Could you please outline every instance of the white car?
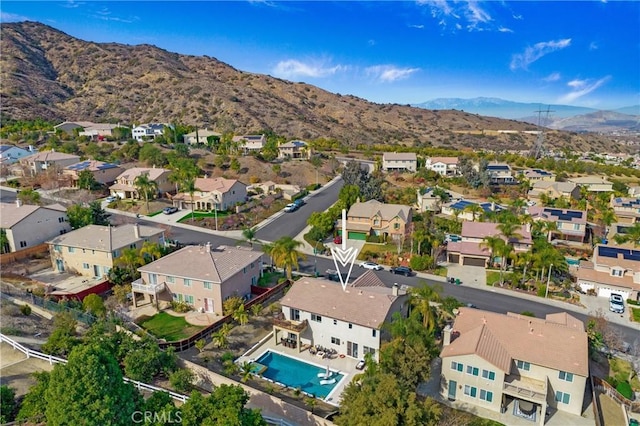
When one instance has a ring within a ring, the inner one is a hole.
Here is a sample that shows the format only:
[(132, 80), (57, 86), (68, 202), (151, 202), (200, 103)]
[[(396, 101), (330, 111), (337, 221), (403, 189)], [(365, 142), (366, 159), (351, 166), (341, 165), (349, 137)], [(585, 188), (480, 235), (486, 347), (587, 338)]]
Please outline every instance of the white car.
[(294, 212), (297, 208), (297, 206), (295, 204), (291, 203), (289, 204), (287, 204), (284, 209), (285, 212)]
[(384, 269), (383, 266), (380, 265), (376, 263), (367, 261), (360, 264), (360, 267), (363, 268), (368, 269), (375, 270), (379, 271)]

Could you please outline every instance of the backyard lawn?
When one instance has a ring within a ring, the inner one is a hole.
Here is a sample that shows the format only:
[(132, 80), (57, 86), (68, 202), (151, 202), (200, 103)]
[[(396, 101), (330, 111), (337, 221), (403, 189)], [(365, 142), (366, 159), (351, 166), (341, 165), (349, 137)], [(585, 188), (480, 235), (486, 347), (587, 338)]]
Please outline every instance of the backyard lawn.
[(177, 341), (188, 337), (194, 334), (204, 327), (189, 324), (183, 317), (175, 317), (165, 312), (161, 312), (147, 319), (139, 325), (157, 338), (169, 341)]
[(631, 309), (632, 317), (633, 321), (638, 322), (640, 322), (640, 308), (636, 308), (632, 307), (629, 309)]
[(492, 286), (500, 281), (500, 272), (498, 271), (487, 271), (486, 274), (486, 284), (490, 286)]
[(397, 244), (377, 244), (365, 243), (363, 247), (358, 255), (358, 260), (366, 260), (369, 254), (376, 254), (382, 258), (387, 253), (397, 253)]
[[(615, 378), (617, 382), (627, 381), (629, 377), (632, 367), (628, 361), (617, 358), (613, 358), (609, 359), (609, 366), (610, 370), (609, 375)], [(631, 386), (634, 391), (640, 391), (640, 381), (635, 374), (633, 378), (630, 382)]]

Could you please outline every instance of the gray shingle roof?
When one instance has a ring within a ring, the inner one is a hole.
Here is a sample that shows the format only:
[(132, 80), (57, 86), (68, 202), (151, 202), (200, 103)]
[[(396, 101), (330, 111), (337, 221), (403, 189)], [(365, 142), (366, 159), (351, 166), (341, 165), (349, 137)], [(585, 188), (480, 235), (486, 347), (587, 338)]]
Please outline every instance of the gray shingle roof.
[[(72, 231), (57, 237), (48, 242), (50, 244), (81, 248), (107, 252), (111, 250), (117, 250), (128, 247), (132, 244), (136, 243), (142, 239), (154, 237), (164, 232), (163, 229), (155, 227), (135, 224), (124, 224), (117, 227), (97, 225), (89, 225)], [(135, 236), (135, 227), (139, 226), (139, 238)]]

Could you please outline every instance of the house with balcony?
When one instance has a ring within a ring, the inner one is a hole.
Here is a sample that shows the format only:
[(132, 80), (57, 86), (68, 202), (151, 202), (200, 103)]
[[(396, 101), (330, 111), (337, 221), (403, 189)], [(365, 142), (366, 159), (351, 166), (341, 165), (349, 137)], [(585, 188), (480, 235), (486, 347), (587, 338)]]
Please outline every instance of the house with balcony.
[(552, 172), (541, 169), (533, 169), (529, 169), (521, 171), (521, 176), (527, 180), (531, 183), (542, 181), (555, 182), (557, 176)]
[(157, 195), (162, 197), (165, 193), (172, 192), (175, 188), (175, 184), (168, 179), (172, 171), (161, 168), (135, 167), (126, 170), (117, 176), (114, 184), (109, 187), (110, 194), (118, 197), (122, 199), (140, 199), (135, 183), (137, 177), (146, 174), (150, 180), (156, 182), (158, 191)]
[(436, 187), (421, 188), (416, 190), (417, 194), (417, 198), (416, 205), (419, 212), (431, 211), (436, 213), (440, 213), (442, 209), (442, 206), (448, 203), (454, 203), (463, 199), (464, 199), (464, 195), (451, 190), (436, 186)]
[(552, 222), (556, 224), (556, 229), (550, 231), (548, 235), (548, 241), (559, 240), (582, 243), (586, 242), (588, 238), (587, 219), (587, 212), (579, 210), (565, 209), (538, 206), (528, 207), (528, 213), (534, 221)]
[[(198, 311), (223, 315), (223, 302), (230, 297), (239, 296), (248, 300), (251, 295), (251, 285), (255, 286), (262, 274), (262, 253), (245, 247), (237, 247), (221, 246), (214, 248), (208, 243), (203, 246), (187, 246), (137, 269), (142, 277), (132, 283), (132, 291), (134, 295), (134, 307), (146, 303), (158, 304), (159, 300), (185, 302)], [(137, 300), (136, 295), (142, 295), (142, 300)]]
[[(388, 204), (380, 202), (376, 200), (370, 200), (366, 202), (357, 202), (352, 205), (347, 214), (346, 221), (347, 238), (357, 240), (365, 240), (370, 236), (376, 236), (385, 241), (389, 239), (396, 241), (404, 237), (410, 228), (412, 220), (412, 210), (410, 206), (395, 204)], [(338, 225), (338, 229), (341, 229), (341, 219)]]
[(583, 292), (592, 292), (601, 297), (609, 298), (612, 293), (620, 294), (625, 299), (639, 300), (640, 286), (640, 250), (629, 248), (599, 244), (595, 247), (591, 261), (582, 261), (577, 272), (577, 284)]
[(171, 125), (162, 123), (149, 123), (139, 125), (132, 128), (132, 137), (139, 142), (149, 140), (153, 140), (156, 136), (160, 136), (164, 134), (164, 127), (172, 127)]
[(0, 202), (0, 229), (6, 234), (5, 246), (1, 248), (3, 253), (14, 252), (39, 245), (54, 237), (67, 233), (71, 230), (68, 220), (65, 207), (59, 204), (54, 204), (46, 206), (26, 205), (18, 199), (13, 203)]
[(417, 157), (415, 153), (411, 152), (384, 152), (382, 159), (382, 170), (386, 172), (391, 172), (395, 171), (404, 172), (415, 172), (417, 169)]
[(304, 277), (294, 283), (280, 301), (282, 311), (279, 317), (273, 320), (274, 339), (277, 346), (285, 341), (292, 342), (294, 347), (300, 350), (307, 345), (335, 349), (338, 354), (357, 359), (363, 359), (366, 354), (370, 354), (377, 362), (381, 345), (388, 336), (382, 325), (391, 320), (393, 314), (398, 312), (405, 318), (408, 310), (408, 296), (406, 290), (395, 285), (391, 288), (387, 287), (376, 275), (373, 271), (367, 271), (344, 289), (340, 283), (320, 278)]
[(488, 163), (486, 170), (489, 176), (490, 184), (497, 185), (514, 184), (518, 182), (513, 175), (512, 169), (508, 164), (504, 163)]
[(512, 237), (507, 240), (501, 234), (498, 223), (465, 221), (463, 223), (459, 241), (447, 243), (447, 256), (448, 262), (456, 264), (474, 266), (486, 267), (491, 265), (494, 261), (496, 256), (491, 253), (490, 249), (486, 244), (485, 238), (490, 237), (500, 237), (513, 247), (515, 253), (530, 251), (533, 244), (530, 228), (528, 224), (522, 226), (515, 232), (520, 236)]
[(588, 339), (583, 322), (566, 313), (549, 314), (543, 319), (511, 313), (503, 314), (464, 307), (459, 309), (453, 324), (444, 329), (443, 346), (440, 356), (442, 360), (442, 376), (441, 396), (463, 409), (472, 410), (476, 407), (518, 417), (513, 419), (514, 424), (520, 420), (530, 420), (532, 424), (545, 425), (547, 412), (560, 411), (581, 420), (583, 401), (589, 373)]
[(185, 144), (192, 145), (202, 144), (207, 145), (210, 137), (214, 140), (220, 140), (222, 134), (208, 129), (196, 129), (198, 130), (183, 135), (183, 141)]
[(570, 182), (555, 182), (542, 180), (540, 181), (533, 182), (531, 188), (528, 193), (528, 199), (538, 204), (541, 204), (542, 199), (547, 198), (550, 200), (555, 200), (562, 198), (569, 200), (573, 199), (576, 200), (580, 199), (580, 187), (574, 183)]
[(286, 159), (290, 159), (307, 160), (311, 158), (313, 150), (308, 144), (309, 143), (299, 140), (293, 140), (286, 143), (279, 145), (278, 148), (279, 151), (278, 158)]
[(70, 165), (78, 163), (80, 160), (80, 156), (58, 152), (51, 150), (53, 151), (43, 151), (24, 157), (19, 160), (21, 165), (28, 169), (31, 175), (36, 175), (43, 171), (53, 168), (57, 168), (61, 170)]
[(425, 166), (426, 170), (431, 170), (443, 176), (447, 177), (456, 176), (458, 173), (458, 157), (431, 157), (426, 159)]
[(66, 167), (62, 170), (62, 174), (69, 177), (70, 180), (73, 187), (77, 187), (78, 182), (81, 172), (86, 171), (90, 172), (98, 183), (102, 185), (109, 185), (115, 182), (118, 176), (122, 174), (125, 169), (116, 164), (93, 160), (88, 160), (70, 165)]
[(33, 146), (29, 146), (29, 149), (25, 149), (12, 145), (2, 144), (0, 147), (0, 165), (8, 165), (13, 164), (17, 162), (21, 159), (25, 157), (29, 156), (35, 153)]
[(640, 220), (640, 197), (614, 197), (612, 193), (610, 204), (614, 211), (619, 225), (632, 225)]
[[(441, 210), (442, 214), (466, 221), (478, 221), (482, 215), (492, 212), (498, 212), (504, 210), (504, 207), (494, 202), (484, 201), (486, 202), (468, 200), (464, 199), (459, 199), (443, 204)], [(477, 212), (471, 211), (469, 206), (476, 205), (480, 207)]]
[(574, 177), (566, 179), (568, 182), (573, 183), (581, 187), (584, 187), (586, 191), (591, 192), (613, 192), (612, 182), (601, 176), (595, 176)]
[(261, 134), (259, 135), (248, 135), (234, 136), (232, 140), (237, 143), (239, 148), (245, 156), (251, 153), (260, 153), (266, 144), (267, 140), (265, 134)]
[[(226, 210), (230, 210), (240, 203), (244, 203), (247, 199), (247, 185), (235, 179), (218, 178), (196, 178), (195, 183), (196, 190), (193, 194), (193, 209), (199, 211)], [(173, 198), (173, 204), (180, 209), (191, 209), (192, 198), (192, 194), (185, 192), (177, 193)]]
[(116, 261), (126, 249), (141, 249), (145, 242), (157, 243), (164, 247), (165, 242), (164, 229), (135, 223), (116, 226), (89, 225), (69, 232), (47, 241), (54, 271), (71, 273), (88, 277), (106, 277)]
[(108, 137), (115, 137), (115, 130), (119, 128), (128, 128), (120, 124), (102, 123), (90, 123), (89, 125), (83, 126), (83, 129), (77, 134), (80, 136), (84, 136), (88, 137), (93, 140), (101, 141)]

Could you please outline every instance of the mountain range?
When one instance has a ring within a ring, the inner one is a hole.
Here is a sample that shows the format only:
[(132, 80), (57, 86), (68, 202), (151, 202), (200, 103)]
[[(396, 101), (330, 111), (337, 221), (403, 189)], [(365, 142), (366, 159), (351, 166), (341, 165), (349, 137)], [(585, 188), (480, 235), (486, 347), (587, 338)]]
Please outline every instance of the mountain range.
[(640, 105), (630, 106), (613, 110), (600, 110), (592, 108), (567, 105), (530, 103), (515, 102), (498, 98), (481, 97), (467, 99), (459, 98), (440, 98), (413, 105), (412, 106), (433, 110), (458, 110), (486, 116), (513, 119), (558, 130), (563, 130), (577, 132), (606, 132), (615, 133), (636, 132), (640, 131)]
[[(348, 147), (363, 149), (370, 145), (434, 147), (475, 150), (527, 150), (534, 144), (536, 135), (518, 132), (537, 130), (536, 124), (461, 111), (428, 109), (396, 104), (378, 104), (350, 95), (332, 93), (309, 84), (292, 82), (265, 75), (240, 71), (212, 57), (177, 54), (149, 45), (128, 45), (116, 43), (97, 43), (80, 40), (42, 23), (28, 22), (0, 24), (0, 112), (3, 122), (12, 119), (28, 120), (38, 118), (54, 121), (87, 121), (136, 124), (151, 122), (180, 123), (236, 134), (245, 134), (268, 130), (288, 138), (315, 139), (320, 138), (335, 139)], [(549, 132), (544, 143), (551, 147), (569, 147), (574, 150), (605, 152), (630, 151), (629, 144), (607, 135)], [(512, 130), (508, 134), (497, 130)]]

